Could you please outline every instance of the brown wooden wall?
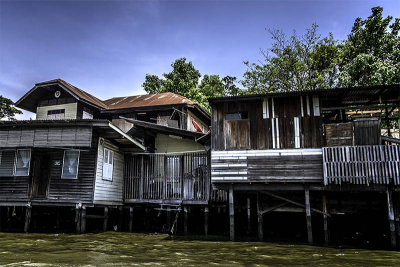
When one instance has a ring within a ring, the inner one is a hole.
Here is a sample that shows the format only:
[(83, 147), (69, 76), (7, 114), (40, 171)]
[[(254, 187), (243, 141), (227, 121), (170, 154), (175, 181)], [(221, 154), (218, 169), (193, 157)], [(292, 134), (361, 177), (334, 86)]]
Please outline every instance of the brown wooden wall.
[[(322, 120), (320, 116), (314, 116), (311, 96), (307, 102), (304, 96), (302, 106), (300, 97), (290, 97), (288, 98), (274, 98), (274, 110), (272, 110), (272, 98), (268, 99), (268, 106), (269, 118), (263, 118), (263, 99), (255, 100), (219, 102), (213, 104), (212, 125), (212, 149), (216, 151), (225, 150), (238, 150), (251, 149), (255, 150), (266, 149), (273, 149), (273, 135), (272, 133), (273, 127), (275, 136), (279, 133), (279, 145), (274, 148), (295, 148), (294, 117), (299, 118), (300, 138), (300, 148), (316, 148), (321, 147), (322, 127)], [(225, 120), (226, 113), (248, 112), (248, 119), (236, 120)], [(307, 103), (309, 103), (309, 108), (307, 109)]]

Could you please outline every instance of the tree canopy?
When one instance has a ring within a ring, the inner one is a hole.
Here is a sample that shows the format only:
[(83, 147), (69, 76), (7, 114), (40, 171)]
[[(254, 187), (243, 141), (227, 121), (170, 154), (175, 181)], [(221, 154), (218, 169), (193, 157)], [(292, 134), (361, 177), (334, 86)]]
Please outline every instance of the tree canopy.
[(22, 114), (22, 112), (16, 108), (15, 109), (13, 101), (7, 98), (0, 95), (0, 119), (4, 119), (5, 118), (10, 119), (14, 119), (14, 116), (17, 114)]
[(208, 98), (229, 95), (237, 95), (243, 93), (241, 89), (236, 86), (236, 77), (227, 76), (221, 79), (219, 75), (207, 75), (202, 76), (198, 70), (193, 65), (191, 61), (187, 62), (185, 58), (180, 58), (171, 63), (172, 71), (168, 73), (164, 73), (162, 78), (155, 75), (147, 74), (145, 80), (142, 86), (146, 92), (151, 94), (167, 92), (175, 93), (186, 97), (198, 103), (202, 107), (209, 111)]
[(281, 30), (268, 30), (273, 42), (271, 49), (261, 50), (262, 58), (258, 63), (243, 62), (248, 68), (241, 83), (252, 93), (259, 93), (281, 91), (309, 90), (339, 86), (359, 86), (400, 83), (400, 39), (399, 35), (400, 25), (400, 19), (396, 18), (393, 23), (393, 17), (389, 16), (385, 18), (382, 16), (383, 8), (379, 7), (374, 7), (371, 14), (367, 19), (357, 18), (354, 23), (352, 30), (345, 41), (335, 40), (332, 34), (322, 38), (317, 32), (318, 25), (314, 24), (308, 29), (304, 35), (298, 36), (295, 31), (289, 38)]

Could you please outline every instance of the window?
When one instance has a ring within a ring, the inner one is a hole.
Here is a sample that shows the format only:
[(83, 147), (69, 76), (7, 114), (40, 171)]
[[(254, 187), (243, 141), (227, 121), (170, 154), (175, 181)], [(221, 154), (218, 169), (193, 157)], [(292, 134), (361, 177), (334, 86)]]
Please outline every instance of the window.
[(83, 119), (93, 119), (93, 114), (92, 110), (89, 109), (84, 107), (83, 109), (82, 118)]
[(30, 163), (31, 155), (31, 150), (29, 149), (18, 149), (16, 152), (16, 157), (14, 175), (17, 176), (28, 176), (29, 174)]
[(64, 151), (64, 156), (63, 163), (62, 174), (61, 178), (68, 179), (77, 179), (78, 175), (79, 158), (80, 152), (79, 150), (68, 150)]
[(248, 119), (248, 112), (240, 112), (236, 113), (230, 113), (226, 114), (225, 119), (228, 120), (237, 120)]
[(55, 110), (48, 110), (47, 115), (47, 119), (51, 119), (55, 120), (60, 119), (64, 119), (65, 117), (65, 109), (59, 109)]
[(106, 148), (104, 148), (103, 167), (103, 179), (106, 180), (112, 181), (113, 177), (113, 163), (114, 153), (113, 151)]

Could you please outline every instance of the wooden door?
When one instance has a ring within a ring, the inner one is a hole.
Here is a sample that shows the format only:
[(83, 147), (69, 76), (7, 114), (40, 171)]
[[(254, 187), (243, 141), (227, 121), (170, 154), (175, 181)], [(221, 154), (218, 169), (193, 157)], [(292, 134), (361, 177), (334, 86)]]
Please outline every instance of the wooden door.
[(37, 155), (34, 155), (33, 165), (34, 163), (33, 170), (32, 180), (31, 193), (31, 197), (34, 198), (47, 198), (48, 194), (48, 190), (50, 177), (50, 157), (44, 154), (35, 154)]

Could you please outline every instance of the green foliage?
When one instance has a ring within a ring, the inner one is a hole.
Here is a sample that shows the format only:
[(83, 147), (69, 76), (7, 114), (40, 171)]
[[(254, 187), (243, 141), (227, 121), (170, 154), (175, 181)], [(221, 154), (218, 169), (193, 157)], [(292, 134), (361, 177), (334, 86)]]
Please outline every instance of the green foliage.
[[(186, 58), (180, 58), (171, 64), (173, 70), (169, 73), (164, 73), (162, 78), (157, 77), (159, 76), (147, 74), (145, 80), (142, 86), (147, 93), (153, 94), (157, 93), (170, 92), (178, 94), (188, 98), (198, 103), (203, 108), (209, 111), (210, 109), (207, 99), (213, 97), (219, 97), (227, 95), (234, 95), (243, 94), (243, 91), (235, 85), (236, 78), (234, 77), (227, 76), (221, 79), (219, 75), (204, 75), (203, 78), (198, 70), (194, 68), (192, 62), (186, 62)], [(201, 76), (202, 78), (200, 83)]]
[(400, 18), (396, 18), (392, 23), (393, 17), (389, 16), (385, 18), (382, 17), (383, 7), (374, 7), (370, 16), (364, 20), (360, 18), (356, 19), (351, 32), (348, 36), (348, 38), (344, 43), (343, 58), (340, 64), (340, 69), (339, 84), (345, 86), (354, 86), (377, 85), (400, 83), (400, 37), (399, 33), (400, 27)]
[(328, 87), (333, 85), (337, 77), (337, 69), (336, 65), (340, 57), (340, 47), (331, 34), (327, 37), (323, 38), (317, 34), (318, 25), (314, 24), (302, 36), (298, 36), (295, 31), (289, 38), (281, 30), (267, 30), (271, 35), (273, 42), (272, 47), (266, 51), (260, 50), (263, 58), (259, 63), (254, 63), (244, 62), (248, 69), (244, 75), (243, 85), (248, 88), (250, 93), (261, 93), (279, 91), (312, 90), (312, 89)]
[(0, 119), (9, 118), (7, 119), (13, 120), (15, 115), (18, 114), (22, 114), (22, 112), (14, 107), (14, 105), (13, 101), (0, 95)]

